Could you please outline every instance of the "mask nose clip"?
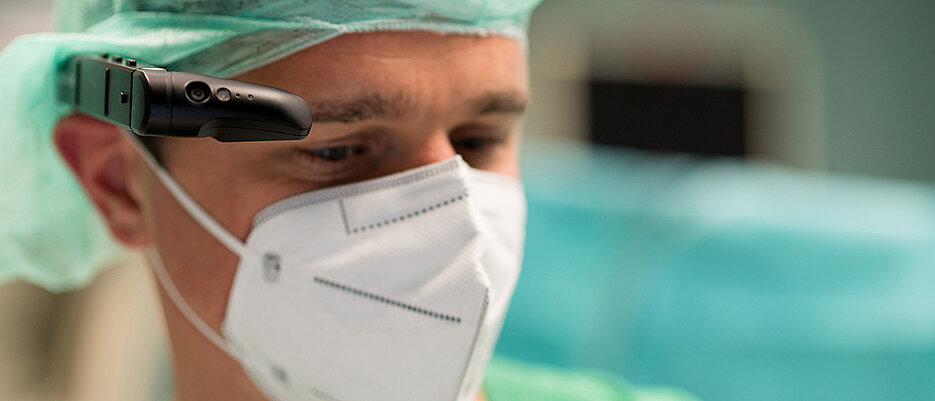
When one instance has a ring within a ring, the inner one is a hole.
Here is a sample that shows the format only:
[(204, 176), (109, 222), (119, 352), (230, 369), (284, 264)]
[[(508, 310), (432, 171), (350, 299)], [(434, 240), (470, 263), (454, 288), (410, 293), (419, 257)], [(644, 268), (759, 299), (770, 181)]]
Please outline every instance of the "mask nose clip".
[(281, 267), (279, 255), (272, 253), (267, 253), (263, 255), (263, 274), (264, 280), (268, 283), (274, 283), (278, 282)]

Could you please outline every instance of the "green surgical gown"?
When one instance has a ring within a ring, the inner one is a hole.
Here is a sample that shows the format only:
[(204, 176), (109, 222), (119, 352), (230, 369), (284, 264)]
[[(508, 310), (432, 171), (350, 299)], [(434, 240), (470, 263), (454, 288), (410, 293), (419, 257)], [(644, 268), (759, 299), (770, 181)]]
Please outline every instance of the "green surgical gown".
[(595, 370), (554, 368), (540, 365), (533, 365), (495, 357), (488, 366), (483, 388), (489, 401), (698, 401), (698, 399), (681, 390), (660, 388), (636, 388), (618, 377), (606, 372)]

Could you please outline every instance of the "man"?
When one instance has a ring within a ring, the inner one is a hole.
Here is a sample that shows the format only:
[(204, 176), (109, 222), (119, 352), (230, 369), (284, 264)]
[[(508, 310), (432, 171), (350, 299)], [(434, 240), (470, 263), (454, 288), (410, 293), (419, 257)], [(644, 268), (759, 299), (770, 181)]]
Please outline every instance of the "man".
[[(250, 232), (252, 219), (260, 210), (281, 199), (319, 189), (397, 173), (461, 155), (471, 166), (516, 177), (519, 134), (527, 96), (524, 51), (517, 41), (500, 37), (445, 36), (419, 32), (383, 32), (342, 36), (244, 74), (236, 79), (277, 87), (303, 96), (312, 107), (315, 124), (314, 133), (302, 141), (224, 144), (213, 140), (168, 138), (157, 143), (161, 163), (218, 222), (243, 241)], [(210, 235), (173, 199), (125, 137), (112, 125), (75, 114), (57, 122), (54, 135), (57, 145), (106, 221), (115, 238), (131, 247), (155, 246), (181, 295), (210, 327), (220, 334), (238, 258)], [(177, 373), (180, 400), (235, 399), (263, 399), (236, 361), (214, 346), (181, 315), (162, 291)]]
[[(136, 138), (124, 128), (74, 112), (54, 122), (52, 141), (114, 237), (126, 247), (147, 251), (158, 279), (174, 357), (178, 400), (405, 400), (630, 399), (649, 394), (632, 392), (616, 380), (584, 374), (571, 375), (501, 363), (480, 383), (518, 274), (524, 213), (518, 182), (519, 137), (529, 96), (525, 42), (496, 29), (481, 31), (432, 30), (436, 21), (478, 11), (471, 2), (412, 18), (419, 23), (397, 32), (385, 25), (370, 29), (345, 29), (310, 46), (295, 46), (273, 62), (255, 62), (232, 79), (275, 87), (302, 96), (312, 111), (314, 124), (307, 138), (295, 141), (221, 143), (207, 138)], [(355, 8), (355, 2), (334, 2), (334, 7)], [(299, 18), (283, 11), (276, 15), (291, 22)], [(141, 57), (128, 45), (125, 57)], [(394, 14), (378, 4), (372, 12)], [(213, 54), (234, 59), (238, 54)]]

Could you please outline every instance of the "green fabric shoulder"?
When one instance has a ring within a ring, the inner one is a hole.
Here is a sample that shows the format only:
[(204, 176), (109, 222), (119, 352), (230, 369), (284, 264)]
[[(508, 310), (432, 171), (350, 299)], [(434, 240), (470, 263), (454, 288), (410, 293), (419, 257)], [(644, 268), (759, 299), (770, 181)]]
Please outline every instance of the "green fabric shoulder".
[(516, 361), (495, 357), (487, 368), (484, 385), (484, 390), (489, 401), (698, 401), (698, 399), (681, 390), (661, 388), (636, 388), (611, 373), (590, 369), (567, 369), (528, 364)]

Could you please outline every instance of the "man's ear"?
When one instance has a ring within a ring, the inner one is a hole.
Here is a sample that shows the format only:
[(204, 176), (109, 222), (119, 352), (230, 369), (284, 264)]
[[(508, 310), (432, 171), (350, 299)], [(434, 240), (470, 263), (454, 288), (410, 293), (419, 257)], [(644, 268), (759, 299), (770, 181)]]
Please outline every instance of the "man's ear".
[(129, 180), (134, 179), (131, 173), (126, 141), (116, 126), (83, 115), (73, 114), (58, 121), (54, 129), (53, 136), (54, 142), (59, 152), (80, 182), (88, 196), (106, 221), (113, 236), (125, 245), (136, 247), (148, 245), (149, 241), (140, 204), (129, 190), (130, 186)]

